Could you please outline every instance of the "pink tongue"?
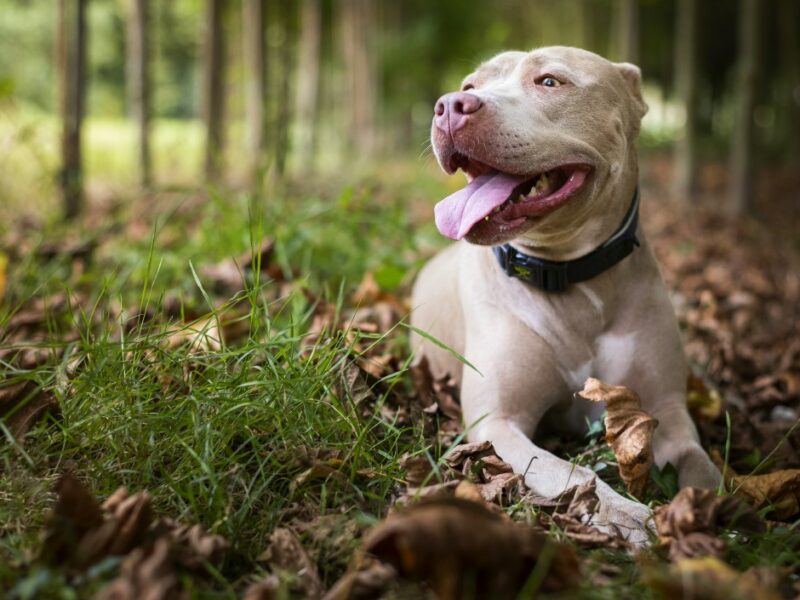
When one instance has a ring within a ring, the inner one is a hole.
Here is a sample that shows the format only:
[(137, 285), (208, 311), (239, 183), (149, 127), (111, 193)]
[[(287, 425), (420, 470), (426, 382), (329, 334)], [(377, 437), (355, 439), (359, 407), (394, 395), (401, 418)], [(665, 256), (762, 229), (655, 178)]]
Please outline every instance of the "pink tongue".
[(457, 240), (462, 239), (476, 223), (491, 213), (493, 209), (501, 205), (508, 199), (515, 188), (526, 180), (526, 177), (515, 176), (499, 172), (478, 176), (464, 188), (452, 194), (438, 203), (435, 207), (435, 221), (438, 229), (444, 236)]

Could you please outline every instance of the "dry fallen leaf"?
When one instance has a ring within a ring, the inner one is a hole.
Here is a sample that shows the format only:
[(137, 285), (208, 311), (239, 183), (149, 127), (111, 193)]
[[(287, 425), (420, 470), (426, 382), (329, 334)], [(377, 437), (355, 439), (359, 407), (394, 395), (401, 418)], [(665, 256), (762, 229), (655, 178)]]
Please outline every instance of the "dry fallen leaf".
[(659, 597), (669, 600), (676, 598), (693, 598), (707, 600), (777, 600), (781, 597), (773, 590), (762, 585), (755, 574), (738, 572), (713, 555), (700, 558), (685, 558), (670, 566), (669, 570), (651, 568), (644, 571), (643, 578), (646, 584), (657, 593)]
[(702, 379), (690, 373), (687, 382), (687, 406), (691, 415), (695, 420), (702, 419), (712, 420), (718, 417), (722, 410), (723, 402), (720, 393), (715, 389), (709, 389)]
[(200, 524), (190, 525), (184, 524), (169, 518), (161, 518), (155, 525), (152, 532), (154, 536), (167, 539), (171, 542), (172, 555), (176, 562), (187, 569), (198, 570), (203, 570), (206, 564), (218, 564), (221, 560), (224, 553), (230, 546), (227, 540), (218, 534), (212, 534), (208, 532)]
[(590, 377), (585, 383), (584, 388), (579, 394), (584, 399), (599, 402), (605, 402), (607, 414), (605, 418), (606, 440), (613, 450), (618, 462), (620, 475), (630, 493), (636, 497), (641, 497), (647, 484), (649, 471), (653, 463), (652, 436), (658, 422), (641, 408), (640, 400), (635, 392), (623, 386), (610, 385)]
[(0, 388), (0, 418), (15, 438), (19, 441), (23, 441), (26, 435), (40, 418), (57, 408), (57, 403), (52, 394), (44, 390), (36, 382), (28, 380), (16, 383)]
[[(476, 502), (455, 497), (425, 501), (393, 514), (366, 535), (363, 547), (365, 553), (391, 565), (400, 577), (425, 581), (441, 600), (461, 599), (463, 587), (467, 581), (474, 598), (515, 598), (541, 557), (547, 556), (549, 564), (538, 589), (530, 592), (560, 592), (574, 587), (580, 582), (580, 569), (574, 552), (567, 546), (555, 542), (542, 533), (526, 525), (512, 523)], [(336, 599), (357, 597), (353, 595), (338, 595)]]
[(711, 459), (724, 475), (726, 488), (733, 494), (743, 499), (757, 509), (771, 506), (772, 512), (771, 517), (777, 519), (789, 519), (800, 512), (800, 469), (786, 469), (760, 475), (740, 475), (735, 472), (730, 465), (726, 465), (718, 451), (714, 448), (710, 453)]
[(393, 567), (371, 557), (364, 557), (357, 568), (350, 570), (341, 578), (333, 586), (324, 596), (322, 600), (357, 600), (378, 598), (383, 591), (396, 579), (397, 573)]
[(771, 516), (777, 519), (788, 519), (800, 513), (800, 469), (787, 469), (761, 475), (746, 475), (731, 477), (729, 485), (734, 494), (744, 498), (758, 508), (769, 506), (773, 509)]
[(96, 596), (96, 600), (182, 600), (189, 597), (181, 588), (170, 553), (170, 544), (166, 539), (160, 538), (152, 545), (135, 549), (121, 564), (119, 576), (104, 587)]
[(307, 598), (317, 598), (322, 595), (323, 589), (316, 567), (304, 549), (296, 533), (289, 528), (276, 528), (270, 536), (270, 542), (268, 547), (259, 559), (267, 563), (274, 569), (284, 571), (297, 579), (293, 582), (292, 588)]
[(668, 505), (659, 506), (655, 511), (655, 522), (657, 531), (662, 542), (668, 546), (670, 559), (676, 560), (701, 556), (713, 556), (722, 557), (726, 545), (717, 535), (725, 529), (730, 528), (752, 532), (762, 532), (766, 529), (763, 520), (750, 508), (732, 496), (719, 496), (712, 490), (705, 490), (693, 488), (683, 488)]
[(218, 352), (222, 349), (223, 338), (218, 318), (212, 315), (212, 316), (199, 319), (191, 323), (171, 327), (167, 332), (165, 342), (168, 348), (172, 349), (187, 344), (191, 353), (199, 353)]
[(528, 496), (528, 501), (550, 513), (544, 512), (539, 516), (543, 524), (548, 525), (552, 521), (573, 541), (585, 547), (601, 547), (619, 549), (631, 549), (630, 545), (619, 530), (614, 534), (601, 531), (592, 525), (592, 519), (598, 507), (599, 499), (596, 493), (596, 481), (594, 478), (584, 484), (574, 486), (557, 496), (550, 498), (538, 496)]

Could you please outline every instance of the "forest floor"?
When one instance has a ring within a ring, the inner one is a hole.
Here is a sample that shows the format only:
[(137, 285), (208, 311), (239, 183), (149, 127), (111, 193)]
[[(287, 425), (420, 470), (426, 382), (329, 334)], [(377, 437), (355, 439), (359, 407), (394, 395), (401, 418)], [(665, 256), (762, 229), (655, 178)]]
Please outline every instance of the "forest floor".
[[(718, 455), (734, 495), (677, 494), (674, 469), (653, 467), (642, 499), (660, 511), (659, 535), (651, 548), (635, 552), (620, 538), (591, 528), (591, 490), (573, 490), (559, 498), (535, 498), (486, 446), (464, 445), (455, 390), (422, 369), (411, 369), (407, 343), (408, 290), (420, 265), (445, 243), (431, 224), (431, 202), (447, 193), (445, 184), (403, 171), (354, 183), (294, 184), (260, 198), (236, 192), (162, 192), (131, 198), (93, 199), (78, 228), (21, 221), (5, 233), (0, 250), (0, 533), (0, 592), (11, 598), (153, 597), (264, 598), (317, 597), (340, 581), (333, 597), (428, 597), (433, 588), (443, 597), (468, 573), (460, 597), (673, 598), (794, 598), (800, 592), (800, 255), (790, 222), (785, 236), (755, 220), (730, 221), (708, 207), (684, 212), (665, 202), (662, 168), (655, 162), (643, 178), (643, 220), (672, 293), (693, 370), (688, 400), (706, 448)], [(626, 493), (600, 421), (580, 440), (550, 440), (550, 445)], [(422, 495), (439, 498), (402, 512)], [(426, 584), (410, 583), (397, 573), (422, 576)], [(363, 557), (362, 543), (384, 561)]]

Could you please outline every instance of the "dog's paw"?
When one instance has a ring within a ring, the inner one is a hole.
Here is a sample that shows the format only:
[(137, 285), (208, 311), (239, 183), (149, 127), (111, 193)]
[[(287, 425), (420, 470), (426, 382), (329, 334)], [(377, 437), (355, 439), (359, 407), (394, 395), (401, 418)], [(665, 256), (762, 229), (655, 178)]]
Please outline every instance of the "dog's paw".
[(655, 528), (652, 510), (645, 505), (628, 500), (615, 494), (615, 496), (601, 498), (599, 509), (592, 521), (593, 525), (603, 532), (611, 534), (619, 534), (635, 547), (644, 547), (649, 545), (655, 534)]
[(711, 460), (706, 452), (699, 446), (693, 446), (682, 455), (679, 464), (679, 485), (681, 488), (686, 487), (693, 487), (705, 489), (714, 489), (718, 487), (721, 480), (721, 476), (720, 472)]

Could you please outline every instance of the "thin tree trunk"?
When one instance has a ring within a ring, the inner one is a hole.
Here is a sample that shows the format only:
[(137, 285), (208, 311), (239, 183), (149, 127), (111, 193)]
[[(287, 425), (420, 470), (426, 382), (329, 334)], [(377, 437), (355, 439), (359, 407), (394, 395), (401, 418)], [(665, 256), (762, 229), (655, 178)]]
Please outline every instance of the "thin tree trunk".
[(150, 141), (149, 138), (150, 112), (150, 83), (149, 62), (150, 56), (148, 20), (149, 16), (149, 0), (129, 0), (128, 4), (127, 75), (130, 112), (137, 126), (138, 148), (138, 160), (140, 184), (143, 188), (149, 187), (151, 182)]
[(243, 32), (245, 71), (245, 114), (248, 159), (248, 178), (252, 184), (256, 184), (264, 165), (264, 145), (266, 131), (265, 118), (265, 83), (266, 79), (265, 58), (265, 18), (266, 0), (243, 0)]
[(759, 0), (740, 0), (739, 9), (739, 49), (737, 83), (738, 94), (730, 169), (731, 169), (729, 210), (734, 215), (743, 215), (752, 208), (753, 182), (755, 172), (753, 112), (755, 107), (755, 78), (758, 61), (761, 23), (761, 11), (759, 7)]
[(321, 23), (321, 9), (320, 0), (303, 0), (302, 7), (298, 70), (296, 112), (297, 158), (300, 171), (313, 171), (313, 157), (315, 146), (315, 136), (317, 124), (317, 105), (319, 90)]
[(370, 58), (371, 54), (369, 33), (372, 26), (371, 13), (369, 0), (342, 0), (340, 4), (344, 60), (346, 72), (349, 121), (348, 137), (351, 145), (363, 156), (374, 150), (375, 136), (374, 76)]
[(60, 0), (59, 5), (58, 60), (60, 91), (60, 107), (63, 125), (62, 142), (62, 167), (60, 183), (64, 213), (67, 218), (75, 217), (80, 211), (83, 203), (83, 184), (81, 132), (85, 106), (86, 45), (85, 0)]
[(290, 140), (289, 136), (291, 116), (291, 100), (290, 96), (291, 84), (291, 78), (293, 71), (293, 57), (292, 53), (293, 39), (293, 2), (281, 2), (279, 6), (282, 26), (284, 30), (284, 40), (279, 52), (281, 66), (278, 93), (278, 107), (275, 134), (276, 138), (275, 163), (276, 172), (279, 177), (283, 175), (289, 151)]
[(639, 24), (639, 0), (617, 0), (617, 53), (619, 60), (625, 61), (638, 64), (640, 57)]
[(225, 76), (225, 47), (224, 24), (225, 0), (207, 0), (206, 7), (205, 40), (205, 76), (203, 94), (206, 131), (205, 165), (204, 169), (206, 181), (215, 182), (220, 179), (224, 156)]
[(796, 160), (800, 157), (800, 44), (799, 40), (800, 32), (800, 4), (795, 0), (781, 0), (779, 7), (780, 34), (782, 67), (784, 83), (785, 114), (785, 134), (788, 140), (788, 149), (789, 157)]
[(675, 41), (675, 87), (677, 96), (684, 109), (685, 121), (681, 136), (676, 142), (674, 149), (674, 165), (673, 196), (680, 204), (689, 205), (695, 190), (696, 158), (697, 50), (697, 27), (698, 9), (697, 0), (679, 0), (677, 11), (677, 21)]

